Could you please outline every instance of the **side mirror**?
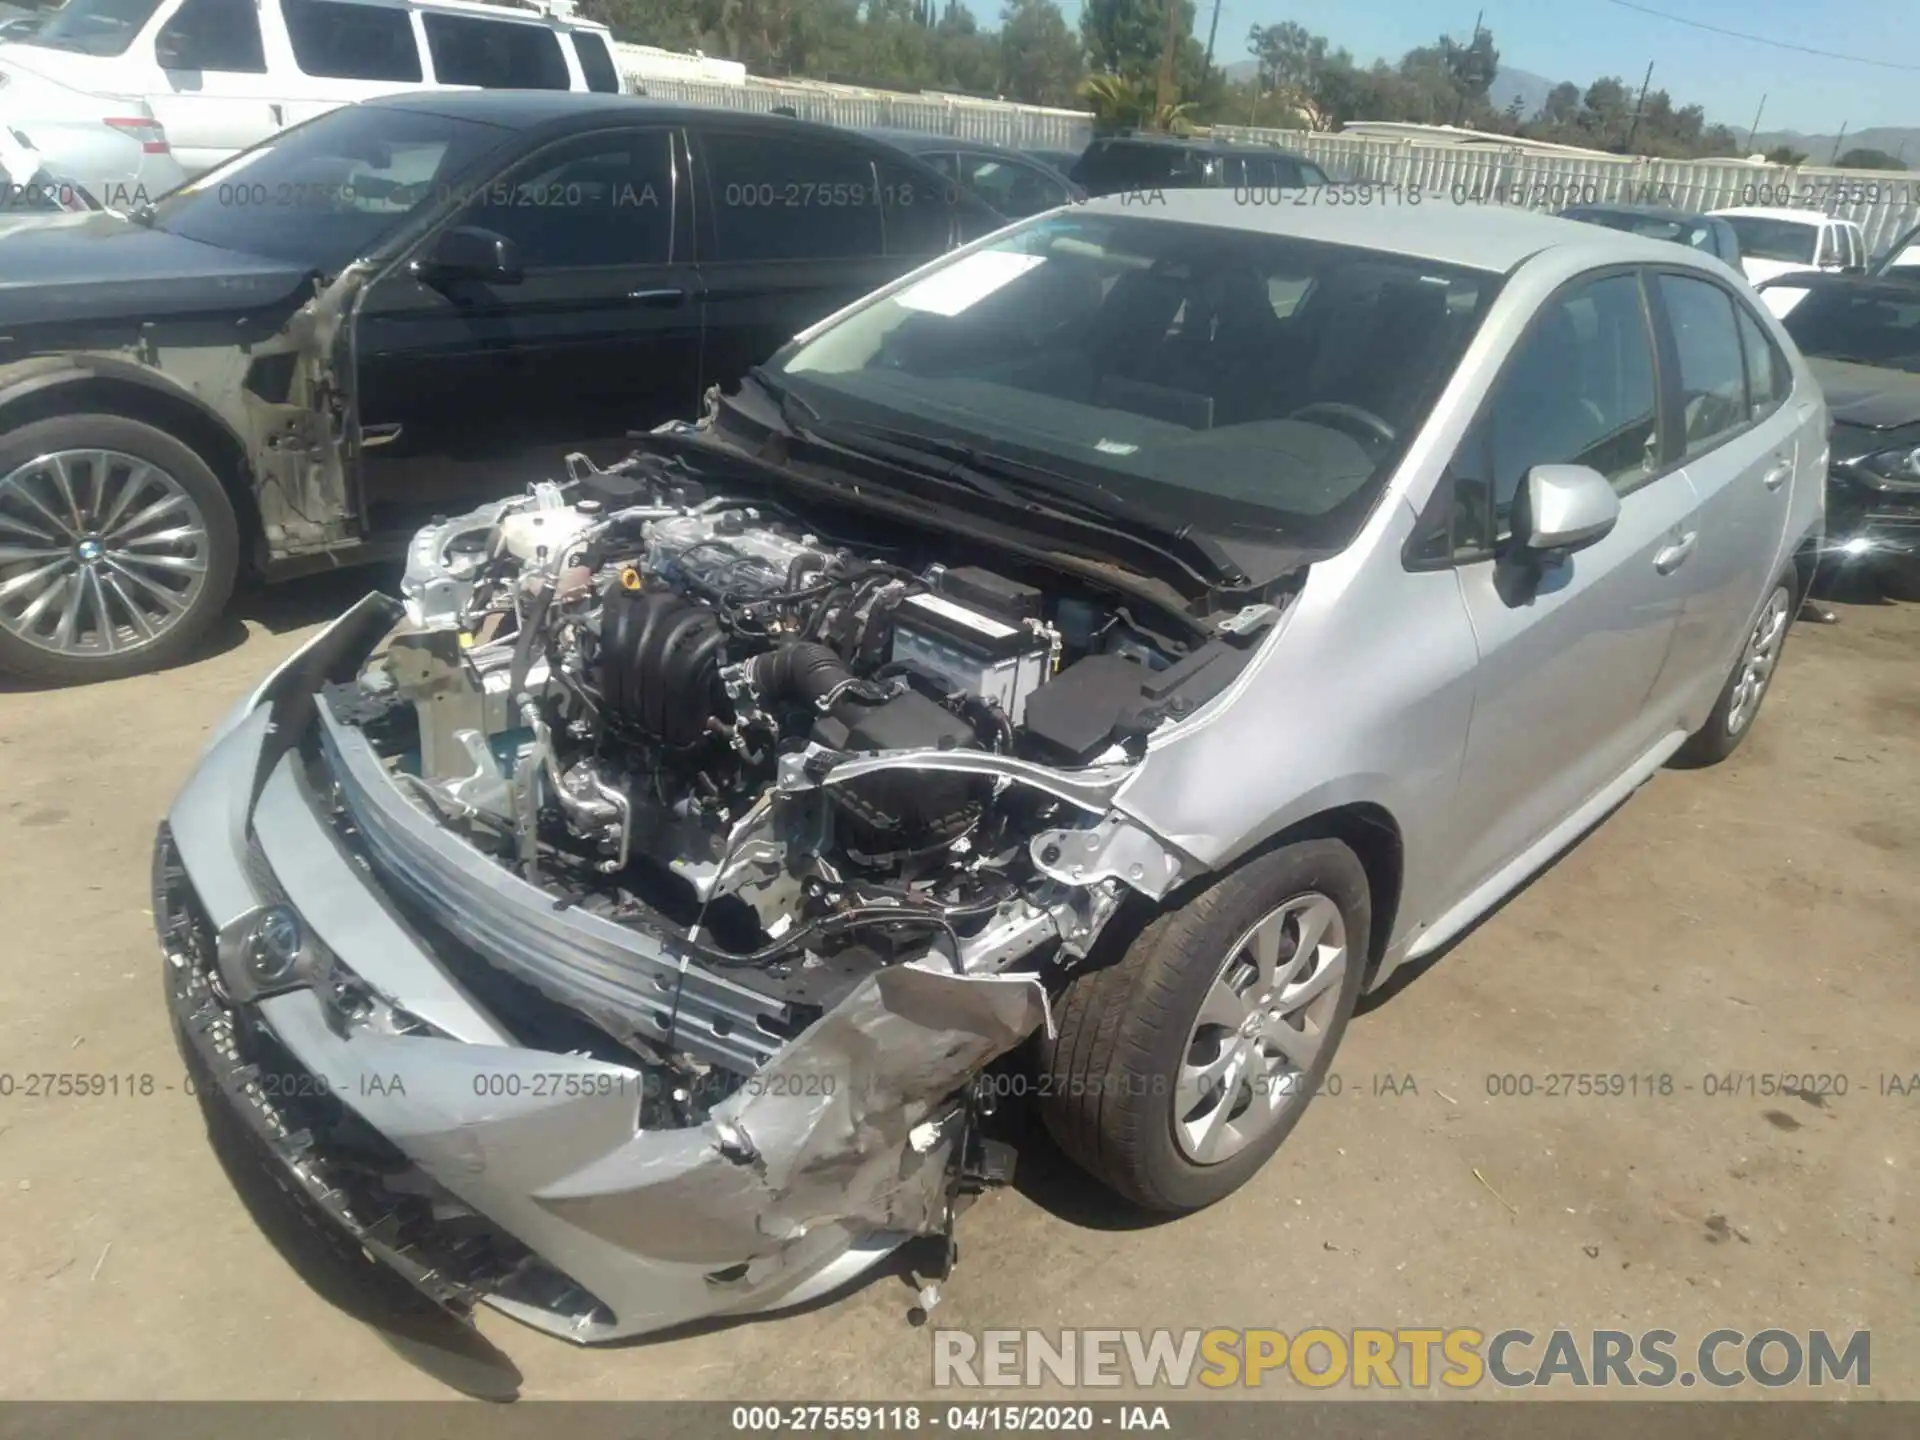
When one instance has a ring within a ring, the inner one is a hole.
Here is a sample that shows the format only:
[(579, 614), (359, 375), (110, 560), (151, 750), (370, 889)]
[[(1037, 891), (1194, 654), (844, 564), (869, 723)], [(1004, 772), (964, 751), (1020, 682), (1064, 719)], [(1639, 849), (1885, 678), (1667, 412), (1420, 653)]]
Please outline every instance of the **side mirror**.
[(1612, 530), (1620, 517), (1620, 502), (1609, 480), (1591, 467), (1566, 464), (1546, 464), (1531, 468), (1516, 496), (1512, 520), (1513, 542), (1517, 552), (1541, 564), (1555, 564), (1563, 557), (1598, 542)]
[(193, 68), (183, 62), (182, 48), (182, 37), (175, 33), (164, 31), (155, 39), (155, 54), (156, 62), (162, 69), (182, 69)]
[(456, 226), (441, 233), (433, 240), (425, 254), (413, 261), (410, 268), (415, 278), (429, 285), (438, 285), (461, 280), (508, 285), (521, 283), (525, 275), (516, 244), (506, 236), (475, 226)]

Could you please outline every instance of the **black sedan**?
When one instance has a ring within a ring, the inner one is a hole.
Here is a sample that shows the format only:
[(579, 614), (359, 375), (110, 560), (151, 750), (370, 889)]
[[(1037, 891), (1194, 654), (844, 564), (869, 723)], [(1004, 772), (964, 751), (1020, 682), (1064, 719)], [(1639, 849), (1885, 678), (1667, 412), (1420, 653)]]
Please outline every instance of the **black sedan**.
[(1560, 212), (1561, 217), (1685, 245), (1716, 256), (1736, 270), (1740, 268), (1741, 254), (1737, 235), (1725, 219), (1671, 208), (1623, 204), (1575, 206)]
[(1781, 320), (1822, 385), (1832, 418), (1825, 553), (1828, 571), (1893, 572), (1904, 590), (1920, 579), (1920, 276), (1895, 274), (1882, 276), (1798, 275), (1767, 283), (1759, 289), (1790, 288), (1806, 293)]
[(990, 143), (930, 132), (876, 128), (862, 132), (872, 138), (897, 147), (936, 169), (973, 196), (1011, 221), (1085, 198), (1085, 192), (1060, 171), (1026, 153)]
[(395, 96), (346, 107), (286, 130), (130, 217), (111, 212), (0, 227), (0, 667), (60, 682), (134, 673), (179, 659), (220, 612), (244, 563), (270, 578), (391, 554), (454, 492), (496, 493), (550, 473), (570, 450), (614, 458), (629, 430), (696, 414), (706, 387), (731, 383), (805, 326), (1004, 219), (897, 146), (798, 120), (591, 93), (471, 90)]

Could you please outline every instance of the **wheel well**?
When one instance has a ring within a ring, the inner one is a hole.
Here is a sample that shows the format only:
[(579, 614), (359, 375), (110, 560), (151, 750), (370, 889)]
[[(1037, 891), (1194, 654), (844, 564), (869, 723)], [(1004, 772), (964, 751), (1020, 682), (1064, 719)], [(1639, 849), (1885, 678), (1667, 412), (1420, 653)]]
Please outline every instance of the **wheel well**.
[(1816, 542), (1808, 541), (1799, 548), (1792, 557), (1792, 569), (1795, 579), (1794, 600), (1799, 601), (1807, 599), (1816, 571), (1819, 557)]
[(1272, 836), (1252, 853), (1256, 854), (1307, 838), (1326, 837), (1340, 840), (1353, 850), (1366, 875), (1371, 903), (1368, 967), (1369, 985), (1393, 933), (1404, 874), (1404, 849), (1401, 831), (1392, 815), (1384, 807), (1368, 802), (1353, 802), (1313, 815)]
[(187, 401), (146, 385), (108, 376), (86, 375), (38, 388), (0, 406), (0, 429), (11, 429), (40, 420), (81, 413), (103, 412), (122, 416), (158, 428), (195, 451), (215, 474), (233, 505), (245, 558), (259, 532), (257, 507), (242, 446), (222, 424)]

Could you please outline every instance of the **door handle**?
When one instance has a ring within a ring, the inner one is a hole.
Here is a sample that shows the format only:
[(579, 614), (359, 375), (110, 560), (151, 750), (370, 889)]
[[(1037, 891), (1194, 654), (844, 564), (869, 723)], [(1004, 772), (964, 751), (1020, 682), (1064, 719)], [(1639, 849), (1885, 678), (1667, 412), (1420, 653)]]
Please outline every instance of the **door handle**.
[(1793, 466), (1791, 459), (1784, 459), (1766, 473), (1763, 482), (1768, 491), (1777, 491), (1791, 476)]
[(1670, 574), (1680, 566), (1693, 551), (1698, 537), (1698, 530), (1687, 532), (1656, 553), (1653, 562), (1655, 570), (1662, 575)]
[(676, 287), (664, 288), (640, 289), (628, 292), (626, 298), (632, 303), (651, 308), (674, 308), (685, 302), (686, 290)]

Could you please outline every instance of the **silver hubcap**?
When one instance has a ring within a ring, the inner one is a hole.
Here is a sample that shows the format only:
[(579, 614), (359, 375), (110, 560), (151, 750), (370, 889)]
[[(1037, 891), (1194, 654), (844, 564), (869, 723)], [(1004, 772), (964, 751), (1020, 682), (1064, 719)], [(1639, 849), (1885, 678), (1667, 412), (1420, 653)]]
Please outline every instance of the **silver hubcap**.
[(1174, 1093), (1173, 1116), (1176, 1141), (1185, 1157), (1198, 1164), (1220, 1163), (1242, 1150), (1307, 1099), (1305, 1076), (1320, 1054), (1336, 1014), (1349, 960), (1343, 919), (1336, 904), (1322, 894), (1313, 891), (1288, 900), (1248, 930), (1232, 948), (1209, 989), (1188, 1038)]
[(1773, 673), (1788, 625), (1790, 601), (1783, 587), (1775, 591), (1763, 609), (1742, 655), (1727, 715), (1727, 730), (1732, 736), (1741, 733), (1752, 720)]
[(69, 450), (40, 456), (0, 478), (0, 628), (39, 649), (74, 657), (120, 654), (152, 645), (189, 611), (206, 582), (210, 544), (203, 515), (175, 478), (140, 458), (115, 451)]

